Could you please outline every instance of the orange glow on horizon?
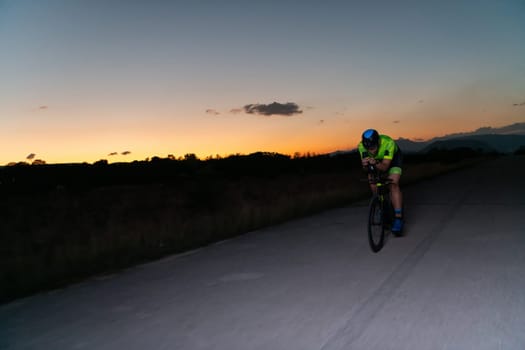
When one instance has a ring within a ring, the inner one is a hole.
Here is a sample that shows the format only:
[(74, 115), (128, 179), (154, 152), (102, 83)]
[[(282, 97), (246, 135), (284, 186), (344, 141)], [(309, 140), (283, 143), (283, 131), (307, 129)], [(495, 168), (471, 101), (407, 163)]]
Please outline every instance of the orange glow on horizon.
[[(140, 161), (156, 156), (164, 158), (171, 154), (177, 158), (189, 153), (195, 154), (201, 159), (218, 156), (223, 157), (234, 154), (248, 154), (256, 152), (273, 152), (290, 155), (299, 154), (322, 154), (356, 148), (362, 131), (371, 127), (394, 138), (407, 138), (418, 142), (453, 133), (473, 131), (482, 126), (499, 127), (522, 121), (516, 108), (510, 117), (502, 118), (495, 124), (492, 117), (478, 120), (475, 113), (461, 115), (457, 112), (435, 116), (429, 114), (390, 114), (376, 111), (365, 113), (354, 113), (357, 117), (350, 115), (329, 117), (316, 110), (292, 117), (271, 117), (246, 115), (212, 116), (202, 114), (184, 118), (192, 123), (184, 123), (182, 117), (166, 116), (166, 112), (157, 112), (163, 117), (146, 119), (138, 113), (130, 116), (133, 120), (125, 123), (123, 117), (111, 120), (112, 116), (99, 115), (102, 121), (90, 121), (86, 115), (79, 115), (77, 123), (49, 107), (45, 111), (49, 123), (40, 125), (27, 122), (27, 126), (15, 128), (10, 134), (14, 136), (0, 138), (0, 147), (5, 150), (0, 155), (0, 165), (16, 162), (29, 161), (25, 158), (32, 153), (36, 154), (35, 159), (40, 159), (49, 164), (64, 163), (92, 163), (105, 158), (109, 163)], [(123, 155), (127, 150), (131, 153)]]

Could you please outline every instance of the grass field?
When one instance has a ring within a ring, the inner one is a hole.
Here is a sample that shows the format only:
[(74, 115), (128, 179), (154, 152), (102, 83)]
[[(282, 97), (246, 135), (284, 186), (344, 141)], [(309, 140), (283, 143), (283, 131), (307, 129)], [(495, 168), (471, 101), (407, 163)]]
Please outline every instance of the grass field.
[[(0, 272), (0, 303), (40, 291), (59, 287), (95, 274), (103, 273), (198, 247), (264, 227), (331, 208), (344, 206), (369, 196), (368, 184), (362, 181), (366, 176), (354, 162), (347, 167), (300, 167), (293, 170), (268, 172), (252, 171), (232, 174), (206, 171), (183, 176), (174, 181), (135, 182), (126, 184), (106, 183), (83, 187), (75, 187), (59, 185), (45, 186), (39, 182), (43, 190), (36, 188), (8, 191), (3, 192), (4, 201), (0, 205), (0, 258), (2, 268)], [(468, 166), (480, 159), (449, 162), (436, 161), (420, 163), (408, 162), (404, 167), (403, 186), (462, 167)]]

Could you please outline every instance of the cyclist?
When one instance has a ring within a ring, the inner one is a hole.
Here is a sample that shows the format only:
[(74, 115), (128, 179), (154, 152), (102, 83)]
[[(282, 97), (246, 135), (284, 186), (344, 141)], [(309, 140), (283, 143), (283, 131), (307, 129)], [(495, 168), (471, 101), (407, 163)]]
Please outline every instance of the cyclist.
[[(392, 182), (390, 186), (391, 197), (395, 213), (395, 219), (391, 229), (394, 234), (400, 234), (403, 228), (402, 211), (402, 194), (399, 183), (402, 172), (402, 154), (400, 149), (393, 139), (386, 135), (380, 135), (375, 129), (368, 129), (363, 132), (361, 141), (358, 146), (358, 150), (360, 154), (363, 168), (368, 169), (368, 165), (374, 165), (379, 172), (388, 173), (388, 177)], [(376, 193), (378, 187), (374, 184), (370, 184), (372, 192)]]

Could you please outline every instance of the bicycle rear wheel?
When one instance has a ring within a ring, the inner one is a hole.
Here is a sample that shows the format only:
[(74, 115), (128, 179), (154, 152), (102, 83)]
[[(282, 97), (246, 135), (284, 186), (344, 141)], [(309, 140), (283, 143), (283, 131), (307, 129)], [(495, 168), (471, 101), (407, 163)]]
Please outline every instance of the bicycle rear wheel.
[(384, 218), (382, 204), (380, 199), (378, 196), (374, 196), (370, 202), (369, 208), (368, 231), (368, 238), (370, 247), (373, 252), (377, 252), (383, 248), (385, 237)]

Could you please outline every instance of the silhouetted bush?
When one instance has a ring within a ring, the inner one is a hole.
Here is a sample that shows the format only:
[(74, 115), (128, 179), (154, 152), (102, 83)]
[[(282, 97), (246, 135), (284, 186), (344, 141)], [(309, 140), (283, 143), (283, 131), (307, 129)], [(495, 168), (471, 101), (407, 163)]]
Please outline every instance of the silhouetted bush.
[(199, 160), (194, 154), (188, 154), (182, 159), (176, 161), (173, 157), (165, 158), (154, 157), (148, 162), (115, 163), (110, 164), (105, 160), (99, 160), (92, 165), (86, 164), (44, 164), (37, 166), (19, 165), (0, 168), (0, 179), (3, 191), (24, 192), (39, 192), (52, 190), (59, 186), (79, 190), (103, 186), (144, 184), (165, 183), (177, 183), (189, 178), (229, 179), (247, 177), (259, 177), (270, 178), (285, 174), (322, 173), (337, 171), (350, 171), (359, 163), (358, 154), (339, 155), (332, 157), (326, 155), (293, 159), (289, 156), (276, 153), (259, 152), (248, 155), (234, 155), (220, 159)]

